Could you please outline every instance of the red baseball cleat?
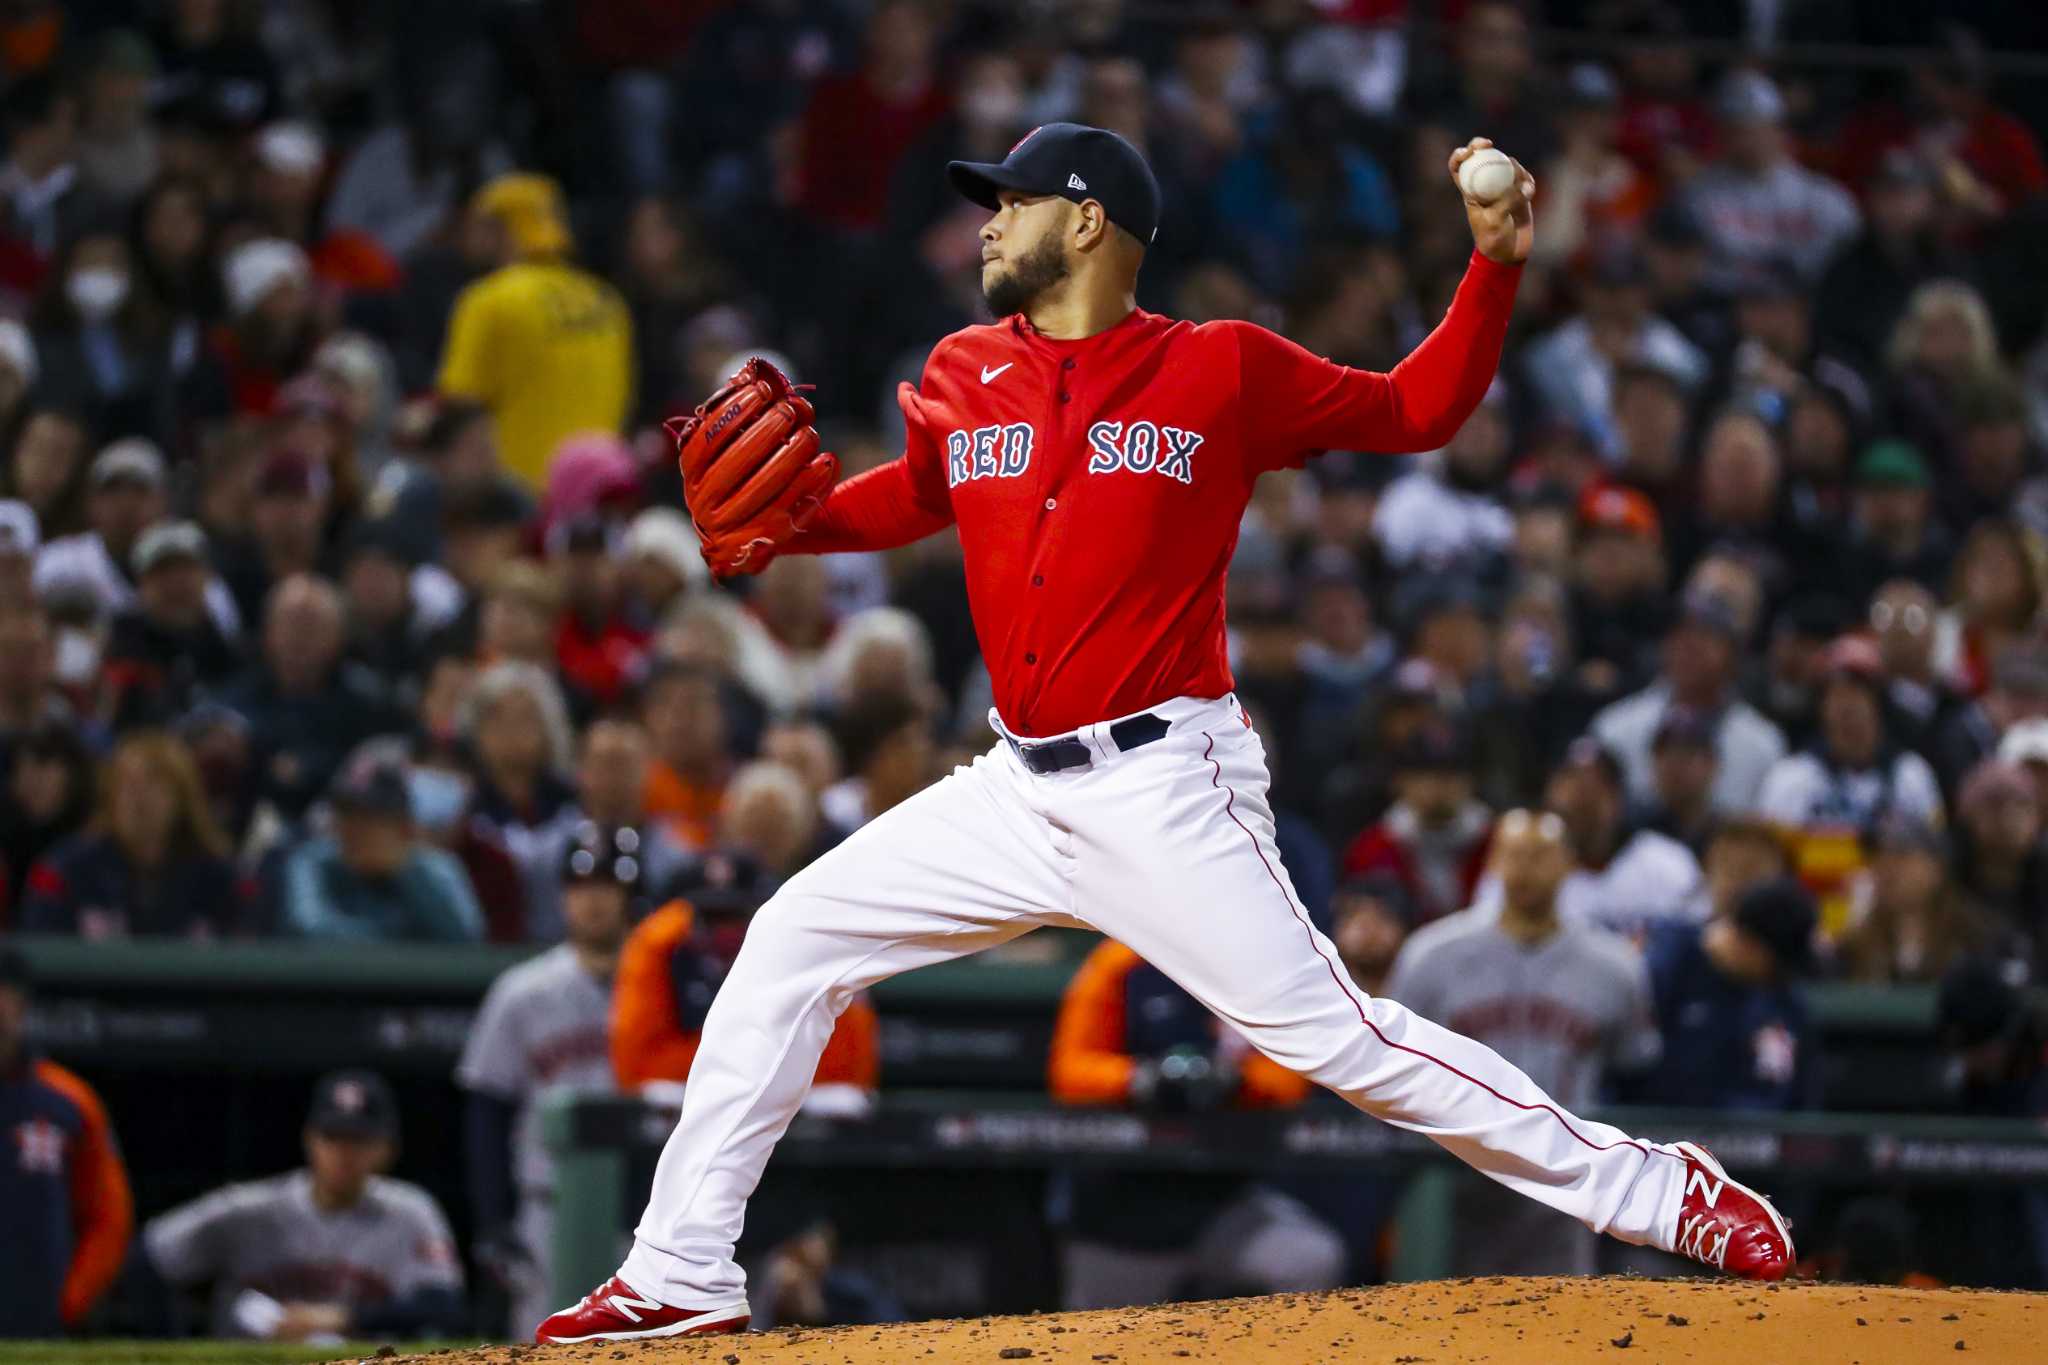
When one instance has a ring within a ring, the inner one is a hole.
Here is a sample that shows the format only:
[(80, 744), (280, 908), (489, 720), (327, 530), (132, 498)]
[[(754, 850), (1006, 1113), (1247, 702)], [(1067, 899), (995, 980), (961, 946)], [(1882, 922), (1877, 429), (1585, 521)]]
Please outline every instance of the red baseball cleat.
[(1770, 1281), (1782, 1280), (1794, 1265), (1794, 1250), (1787, 1225), (1766, 1198), (1729, 1177), (1718, 1161), (1707, 1150), (1690, 1142), (1675, 1143), (1687, 1162), (1684, 1191), (1677, 1227), (1676, 1253), (1744, 1279)]
[(567, 1344), (744, 1332), (749, 1322), (749, 1307), (745, 1301), (717, 1309), (685, 1309), (666, 1305), (643, 1295), (615, 1276), (576, 1304), (544, 1320), (534, 1332), (538, 1344)]

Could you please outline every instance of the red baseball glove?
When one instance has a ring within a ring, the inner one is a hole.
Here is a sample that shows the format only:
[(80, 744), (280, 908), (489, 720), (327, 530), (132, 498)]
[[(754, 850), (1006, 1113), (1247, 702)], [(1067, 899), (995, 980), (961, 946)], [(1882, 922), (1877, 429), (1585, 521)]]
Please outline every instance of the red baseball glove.
[(702, 553), (714, 576), (758, 573), (796, 534), (821, 505), (839, 475), (837, 457), (820, 450), (813, 409), (774, 365), (756, 356), (690, 415), (670, 419), (665, 425), (676, 441), (687, 506), (700, 537)]

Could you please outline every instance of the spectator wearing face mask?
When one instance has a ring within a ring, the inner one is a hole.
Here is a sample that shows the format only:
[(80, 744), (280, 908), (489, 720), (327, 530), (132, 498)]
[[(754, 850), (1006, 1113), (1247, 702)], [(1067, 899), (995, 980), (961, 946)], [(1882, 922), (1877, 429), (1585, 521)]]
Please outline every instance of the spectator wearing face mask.
[(45, 392), (85, 413), (102, 437), (137, 435), (159, 440), (172, 436), (173, 396), (169, 357), (150, 302), (134, 288), (129, 244), (116, 226), (88, 231), (68, 241), (28, 322), (36, 335)]

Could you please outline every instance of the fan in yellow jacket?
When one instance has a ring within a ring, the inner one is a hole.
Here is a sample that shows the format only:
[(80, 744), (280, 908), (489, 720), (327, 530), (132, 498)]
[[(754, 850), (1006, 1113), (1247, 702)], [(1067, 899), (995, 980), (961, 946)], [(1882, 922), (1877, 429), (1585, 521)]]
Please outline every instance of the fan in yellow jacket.
[(630, 407), (634, 363), (630, 316), (622, 299), (609, 284), (566, 259), (573, 243), (558, 186), (548, 177), (524, 173), (501, 176), (479, 190), (469, 209), (493, 232), (499, 267), (466, 288), (458, 298), (449, 327), (436, 386), (444, 395), (474, 400), (491, 410), (507, 467), (535, 490), (544, 486), (550, 457), (563, 438), (589, 430), (618, 432)]

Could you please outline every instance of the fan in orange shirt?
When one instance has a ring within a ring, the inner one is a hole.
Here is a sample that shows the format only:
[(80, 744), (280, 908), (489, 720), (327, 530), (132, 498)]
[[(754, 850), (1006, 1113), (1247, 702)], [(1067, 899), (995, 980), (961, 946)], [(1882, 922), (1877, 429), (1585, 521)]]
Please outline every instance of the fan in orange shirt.
[(1049, 1086), (1055, 1100), (1068, 1104), (1136, 1104), (1183, 1109), (1288, 1107), (1300, 1103), (1312, 1089), (1309, 1081), (1252, 1049), (1170, 980), (1124, 945), (1106, 939), (1088, 956), (1068, 986), (1058, 1014), (1049, 1065)]
[[(708, 854), (685, 878), (677, 897), (642, 921), (629, 936), (622, 951), (614, 983), (610, 1043), (614, 1073), (621, 1089), (635, 1091), (654, 1083), (686, 1081), (697, 1054), (704, 1019), (743, 940), (750, 917), (774, 890), (773, 880), (748, 859), (721, 851)], [(855, 1116), (869, 1110), (879, 1081), (879, 1022), (871, 1003), (857, 996), (839, 1019), (819, 1063), (805, 1107), (809, 1111)]]

